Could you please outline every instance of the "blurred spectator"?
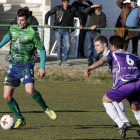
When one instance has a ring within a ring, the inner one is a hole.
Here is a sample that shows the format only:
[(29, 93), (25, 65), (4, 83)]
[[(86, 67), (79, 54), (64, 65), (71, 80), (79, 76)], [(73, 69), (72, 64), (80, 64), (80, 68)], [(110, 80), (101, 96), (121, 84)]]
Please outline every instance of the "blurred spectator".
[[(82, 23), (82, 18), (79, 11), (77, 10), (75, 6), (70, 6), (69, 4), (69, 0), (62, 0), (62, 5), (58, 6), (57, 6), (46, 13), (45, 18), (45, 27), (48, 28), (49, 28), (48, 21), (49, 16), (55, 14), (55, 21), (54, 26), (74, 26), (73, 23), (74, 17), (75, 15), (79, 17), (80, 23), (79, 29), (81, 29), (83, 28)], [(57, 42), (57, 60), (58, 60), (57, 64), (60, 65), (70, 66), (71, 65), (67, 62), (68, 56), (70, 45), (70, 34), (69, 29), (53, 29), (55, 30), (55, 34)], [(62, 38), (64, 42), (64, 56), (62, 56)]]
[[(83, 26), (85, 26), (87, 21), (87, 15), (83, 13), (86, 8), (94, 4), (89, 0), (85, 0), (85, 2), (86, 2), (90, 5), (83, 4), (84, 0), (76, 0), (78, 1), (74, 1), (72, 4), (72, 6), (75, 6), (79, 11), (82, 16), (83, 20), (82, 19), (83, 23)], [(80, 30), (79, 39), (78, 54), (79, 57), (84, 58), (85, 57), (84, 50), (84, 45), (86, 33), (86, 30)]]
[[(94, 30), (97, 28), (105, 28), (106, 26), (106, 15), (101, 11), (102, 9), (102, 5), (100, 4), (94, 4), (96, 5), (92, 5), (92, 6), (85, 9), (84, 12), (86, 15), (90, 15), (89, 24), (88, 22), (88, 27), (91, 27), (88, 29), (90, 29), (86, 34), (86, 42), (87, 50), (88, 62), (88, 66), (92, 65), (93, 63), (95, 61), (95, 62), (99, 60), (99, 54), (97, 54), (93, 41), (96, 37), (100, 35), (100, 30)], [(93, 57), (94, 59), (94, 60), (93, 62)]]
[[(125, 27), (129, 29), (136, 29), (140, 28), (140, 8), (137, 4), (137, 0), (130, 0), (130, 3), (122, 3), (127, 0), (117, 0), (117, 4), (122, 10), (116, 24), (117, 29), (119, 27)], [(134, 31), (130, 31), (130, 32), (132, 36), (132, 52), (134, 55), (138, 55), (137, 49), (138, 49), (139, 32)], [(130, 39), (126, 40), (125, 39), (124, 47), (123, 49), (127, 51), (128, 46)]]

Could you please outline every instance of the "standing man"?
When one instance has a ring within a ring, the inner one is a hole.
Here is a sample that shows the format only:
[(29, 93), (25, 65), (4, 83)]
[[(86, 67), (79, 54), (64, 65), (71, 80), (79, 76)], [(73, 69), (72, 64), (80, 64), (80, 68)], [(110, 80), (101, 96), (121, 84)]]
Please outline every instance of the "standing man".
[[(116, 27), (127, 27), (129, 29), (136, 29), (140, 28), (140, 8), (137, 4), (137, 0), (130, 0), (130, 3), (122, 3), (126, 0), (117, 0), (117, 4), (122, 10), (116, 24)], [(130, 32), (132, 35), (132, 53), (137, 56), (138, 54), (137, 50), (138, 48), (138, 42), (139, 36), (139, 32), (134, 31), (130, 31)], [(130, 39), (126, 40), (124, 44), (124, 48), (123, 49), (127, 51), (128, 46)]]
[[(84, 13), (83, 13), (86, 8), (94, 4), (89, 0), (85, 0), (86, 3), (87, 1), (88, 5), (84, 4), (83, 5), (84, 0), (76, 0), (78, 1), (74, 1), (72, 4), (72, 6), (75, 6), (79, 11), (83, 19), (83, 26), (85, 26), (87, 21), (87, 15)], [(80, 30), (79, 39), (78, 54), (79, 57), (84, 58), (85, 57), (84, 48), (85, 38), (86, 34), (86, 30)]]
[(0, 48), (8, 42), (8, 41), (12, 39), (11, 52), (10, 58), (9, 65), (7, 69), (7, 73), (4, 82), (4, 93), (3, 97), (4, 97), (8, 106), (14, 114), (16, 116), (17, 120), (15, 125), (14, 128), (18, 128), (26, 124), (25, 118), (22, 115), (20, 111), (19, 107), (17, 103), (13, 97), (13, 92), (14, 94), (15, 87), (19, 87), (21, 82), (25, 85), (25, 89), (28, 94), (40, 105), (45, 113), (54, 121), (57, 117), (55, 112), (49, 109), (42, 97), (40, 93), (34, 88), (34, 61), (32, 56), (34, 45), (36, 45), (38, 49), (39, 50), (40, 50), (41, 61), (40, 68), (38, 72), (38, 76), (39, 74), (42, 79), (45, 75), (45, 65), (46, 53), (45, 48), (40, 38), (34, 29), (30, 26), (28, 26), (29, 18), (29, 14), (28, 10), (24, 9), (19, 9), (17, 12), (17, 19), (18, 25), (11, 26), (8, 33), (1, 42), (0, 44)]
[[(92, 65), (95, 60), (95, 62), (99, 60), (99, 54), (96, 53), (94, 44), (93, 42), (94, 38), (96, 38), (99, 34), (100, 36), (100, 30), (94, 30), (97, 28), (105, 28), (106, 26), (106, 15), (101, 11), (102, 9), (102, 5), (100, 4), (94, 4), (96, 5), (92, 5), (92, 6), (85, 9), (84, 12), (86, 15), (90, 15), (89, 23), (88, 24), (89, 30), (86, 34), (86, 42), (87, 50), (88, 62), (88, 66)], [(94, 57), (94, 60), (93, 59)]]
[[(55, 21), (54, 26), (64, 26), (62, 27), (69, 26), (73, 26), (73, 22), (74, 18), (75, 15), (79, 17), (80, 23), (79, 29), (82, 29), (83, 27), (82, 22), (82, 18), (79, 12), (76, 8), (77, 7), (71, 6), (69, 6), (69, 0), (62, 0), (62, 5), (58, 6), (57, 6), (48, 12), (46, 13), (45, 18), (45, 27), (48, 28), (49, 28), (48, 21), (49, 16), (53, 15), (54, 13), (55, 15)], [(67, 62), (68, 56), (70, 45), (70, 34), (69, 29), (53, 29), (55, 30), (55, 34), (57, 42), (57, 60), (58, 60), (57, 64), (60, 65), (70, 66), (71, 65)], [(62, 58), (62, 38), (64, 42), (64, 55)]]

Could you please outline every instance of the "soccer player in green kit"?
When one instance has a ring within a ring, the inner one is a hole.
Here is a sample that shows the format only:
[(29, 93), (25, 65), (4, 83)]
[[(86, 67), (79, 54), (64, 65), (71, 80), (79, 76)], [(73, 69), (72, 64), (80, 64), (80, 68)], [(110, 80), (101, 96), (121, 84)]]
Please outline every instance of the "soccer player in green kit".
[(56, 113), (50, 109), (48, 107), (42, 97), (40, 93), (34, 89), (34, 69), (33, 50), (34, 45), (36, 45), (37, 49), (40, 50), (41, 61), (40, 64), (40, 68), (38, 72), (38, 75), (40, 75), (41, 79), (45, 76), (45, 65), (46, 53), (45, 48), (39, 36), (34, 30), (31, 26), (28, 25), (29, 17), (29, 15), (28, 10), (24, 9), (19, 9), (17, 13), (17, 19), (18, 25), (12, 26), (10, 28), (8, 33), (1, 42), (0, 44), (0, 48), (4, 45), (10, 40), (12, 39), (11, 53), (10, 58), (9, 65), (7, 69), (7, 73), (4, 82), (4, 94), (3, 96), (8, 106), (14, 114), (16, 116), (17, 120), (15, 125), (14, 128), (18, 128), (26, 124), (25, 118), (23, 117), (21, 113), (18, 105), (14, 98), (12, 97), (15, 89), (15, 87), (19, 87), (21, 81), (25, 86), (25, 90), (42, 108), (45, 113), (54, 121), (57, 117)]

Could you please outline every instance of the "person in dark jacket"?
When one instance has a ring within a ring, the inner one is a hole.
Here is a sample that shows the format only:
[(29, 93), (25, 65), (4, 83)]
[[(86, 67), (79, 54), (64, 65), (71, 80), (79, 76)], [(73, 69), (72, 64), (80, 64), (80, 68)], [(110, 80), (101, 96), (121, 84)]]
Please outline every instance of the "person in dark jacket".
[[(85, 26), (87, 21), (87, 16), (88, 15), (84, 14), (84, 10), (88, 7), (94, 4), (89, 0), (85, 0), (86, 3), (87, 1), (88, 5), (87, 4), (83, 4), (84, 0), (77, 0), (73, 2), (72, 5), (73, 6), (75, 6), (79, 11), (82, 16), (83, 20), (83, 26)], [(86, 33), (86, 30), (80, 30), (79, 39), (78, 54), (79, 57), (84, 58), (85, 56), (84, 49), (84, 45)]]
[[(122, 3), (127, 0), (117, 0), (117, 4), (122, 10), (116, 24), (117, 29), (119, 27), (125, 27), (129, 29), (140, 29), (140, 8), (137, 4), (137, 1), (139, 0), (130, 0), (130, 3)], [(134, 55), (138, 55), (137, 51), (138, 47), (139, 33), (139, 32), (134, 31), (130, 31), (130, 32), (132, 36), (132, 52)], [(127, 51), (128, 46), (130, 39), (126, 40), (124, 44), (124, 48), (123, 49)]]
[[(58, 6), (57, 6), (51, 10), (46, 13), (45, 18), (45, 27), (48, 28), (49, 28), (48, 21), (49, 16), (55, 14), (55, 21), (54, 26), (74, 26), (73, 23), (74, 17), (75, 15), (79, 17), (80, 23), (79, 29), (82, 29), (83, 27), (82, 17), (81, 16), (78, 10), (77, 10), (75, 6), (69, 6), (69, 0), (62, 0), (62, 5)], [(57, 42), (57, 60), (58, 60), (57, 64), (60, 65), (70, 66), (71, 65), (67, 62), (68, 56), (70, 45), (70, 33), (68, 29), (53, 29), (55, 30), (55, 34)], [(64, 55), (62, 58), (62, 38), (64, 42)]]
[[(94, 30), (97, 28), (105, 28), (106, 26), (106, 16), (102, 11), (102, 5), (100, 4), (96, 4), (92, 5), (92, 6), (85, 9), (84, 12), (86, 15), (90, 15), (89, 23), (88, 24), (89, 30), (86, 34), (86, 42), (87, 50), (88, 62), (88, 66), (92, 65), (94, 61), (96, 61), (95, 62), (99, 60), (99, 54), (97, 54), (93, 41), (96, 37), (100, 35), (100, 30)], [(93, 59), (94, 57), (94, 60)]]

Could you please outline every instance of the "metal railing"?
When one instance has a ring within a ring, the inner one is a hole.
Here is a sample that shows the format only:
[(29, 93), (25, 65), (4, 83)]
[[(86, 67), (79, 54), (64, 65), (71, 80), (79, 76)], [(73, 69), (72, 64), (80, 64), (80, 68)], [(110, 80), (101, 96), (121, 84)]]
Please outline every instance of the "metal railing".
[[(41, 25), (31, 25), (31, 27), (34, 27), (41, 28), (41, 39), (44, 45), (44, 30), (45, 26)], [(68, 27), (56, 26), (50, 26), (50, 28), (55, 28), (68, 29), (78, 29), (78, 27), (72, 27), (66, 26)], [(113, 28), (97, 28), (94, 30), (111, 30), (115, 31), (117, 29)], [(10, 24), (0, 24), (0, 27), (9, 27), (13, 25)], [(140, 29), (128, 29), (128, 31), (140, 31)], [(83, 27), (83, 29), (89, 29), (89, 27)]]

